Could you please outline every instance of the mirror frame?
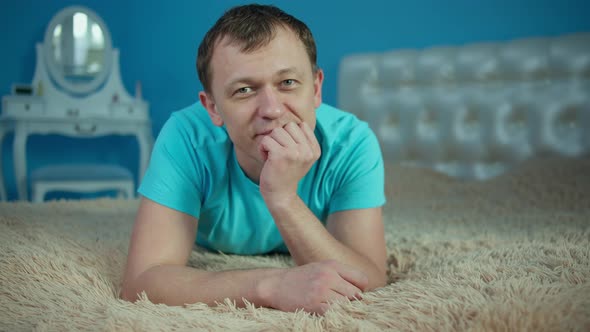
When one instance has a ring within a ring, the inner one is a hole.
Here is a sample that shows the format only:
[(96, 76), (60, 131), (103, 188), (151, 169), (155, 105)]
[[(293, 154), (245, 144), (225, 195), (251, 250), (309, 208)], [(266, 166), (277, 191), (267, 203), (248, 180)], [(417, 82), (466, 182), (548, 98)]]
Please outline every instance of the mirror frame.
[[(58, 85), (68, 92), (79, 94), (88, 94), (96, 90), (100, 85), (104, 83), (111, 71), (112, 65), (112, 42), (110, 33), (102, 18), (93, 11), (86, 7), (80, 6), (71, 6), (63, 9), (56, 14), (52, 19), (46, 30), (43, 44), (44, 56), (47, 67), (51, 78), (56, 81)], [(57, 25), (62, 23), (65, 18), (78, 12), (83, 12), (100, 26), (103, 32), (105, 47), (104, 51), (105, 53), (103, 68), (94, 79), (87, 83), (72, 83), (65, 78), (60, 67), (54, 58), (52, 47), (53, 32)]]

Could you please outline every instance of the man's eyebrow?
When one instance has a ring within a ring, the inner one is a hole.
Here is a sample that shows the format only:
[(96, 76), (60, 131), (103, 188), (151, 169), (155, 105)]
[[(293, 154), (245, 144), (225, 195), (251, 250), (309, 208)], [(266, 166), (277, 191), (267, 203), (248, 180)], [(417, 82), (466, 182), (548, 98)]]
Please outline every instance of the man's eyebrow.
[(251, 84), (256, 81), (255, 80), (249, 77), (237, 77), (229, 82), (227, 85), (227, 87), (232, 87), (239, 83)]
[(253, 85), (255, 84), (255, 80), (249, 77), (237, 77), (229, 82), (225, 87), (224, 91), (228, 94), (232, 94), (233, 93), (233, 89), (238, 85)]
[[(254, 85), (257, 81), (253, 78), (245, 76), (244, 76), (242, 77), (237, 77), (233, 79), (226, 85), (226, 89), (230, 91), (237, 85), (239, 84)], [(286, 75), (293, 74), (300, 76), (301, 76), (301, 71), (299, 70), (295, 67), (289, 67), (280, 70), (273, 75), (278, 77)]]
[(290, 74), (301, 75), (301, 72), (295, 67), (289, 67), (278, 71), (276, 74), (276, 76), (281, 76), (286, 74)]

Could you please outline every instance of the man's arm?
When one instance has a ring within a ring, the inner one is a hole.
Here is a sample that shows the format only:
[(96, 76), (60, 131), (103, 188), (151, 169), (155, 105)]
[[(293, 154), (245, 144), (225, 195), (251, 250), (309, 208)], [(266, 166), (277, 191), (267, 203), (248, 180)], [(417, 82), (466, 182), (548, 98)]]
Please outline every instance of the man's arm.
[(365, 273), (369, 279), (369, 288), (384, 286), (386, 282), (386, 253), (381, 208), (360, 209), (336, 212), (329, 216), (326, 229), (300, 198), (297, 193), (298, 182), (308, 171), (321, 154), (321, 149), (313, 131), (307, 123), (296, 124), (292, 122), (282, 127), (276, 128), (267, 136), (262, 139), (259, 149), (265, 161), (260, 177), (260, 191), (291, 254), (298, 266), (327, 259), (332, 259), (351, 266)]
[[(376, 281), (368, 286), (371, 288), (380, 287), (385, 285), (387, 281), (387, 254), (385, 240), (384, 227), (382, 219), (382, 207), (377, 208), (361, 209), (340, 211), (332, 214), (328, 217), (327, 224), (327, 230), (341, 243), (360, 255), (362, 260), (368, 264), (372, 263), (377, 270), (377, 274), (373, 275), (367, 272), (370, 276), (370, 280)], [(369, 270), (374, 273), (376, 270)]]
[[(165, 303), (171, 305), (182, 305), (199, 301), (211, 304), (219, 298), (214, 295), (215, 288), (210, 284), (229, 276), (221, 276), (214, 273), (196, 270), (186, 266), (194, 243), (198, 223), (197, 219), (189, 215), (167, 208), (148, 199), (142, 198), (131, 238), (126, 269), (121, 295), (126, 300), (136, 300), (138, 294), (145, 290), (151, 301), (158, 303)], [(255, 289), (255, 278), (249, 279), (247, 275), (242, 276), (243, 286), (238, 290), (232, 289), (230, 282), (226, 282), (227, 297), (237, 300), (243, 297), (257, 301)]]
[(256, 305), (276, 308), (287, 311), (303, 309), (309, 312), (322, 313), (329, 308), (329, 302), (345, 297), (352, 299), (358, 296), (366, 286), (367, 281), (364, 276), (354, 269), (333, 261), (320, 262), (289, 269), (264, 269), (212, 272), (200, 270), (186, 266), (195, 238), (198, 222), (196, 218), (161, 205), (148, 199), (142, 198), (131, 238), (126, 269), (120, 297), (133, 302), (141, 292), (145, 291), (151, 301), (171, 305), (182, 305), (190, 303), (201, 302), (212, 305), (227, 298), (235, 301), (237, 305), (243, 306), (243, 298)]
[(368, 278), (368, 289), (384, 286), (386, 282), (386, 253), (381, 208), (362, 209), (342, 211), (331, 214), (328, 219), (326, 229), (298, 196), (291, 200), (275, 202), (267, 199), (267, 205), (295, 262), (300, 265), (331, 259), (352, 266), (365, 273)]

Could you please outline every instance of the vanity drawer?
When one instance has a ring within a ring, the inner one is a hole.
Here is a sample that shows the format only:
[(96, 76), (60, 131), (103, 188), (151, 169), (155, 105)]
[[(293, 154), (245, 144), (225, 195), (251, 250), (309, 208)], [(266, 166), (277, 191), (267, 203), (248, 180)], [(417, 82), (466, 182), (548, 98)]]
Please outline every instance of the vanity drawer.
[(75, 134), (80, 135), (85, 135), (90, 136), (99, 135), (103, 129), (104, 128), (97, 123), (91, 122), (80, 122), (78, 123), (73, 124), (73, 130)]
[(93, 121), (57, 122), (45, 122), (41, 121), (35, 123), (35, 126), (43, 127), (43, 129), (38, 129), (39, 132), (43, 131), (47, 133), (60, 134), (76, 137), (89, 137), (105, 135), (111, 132), (105, 124)]
[(138, 119), (142, 119), (147, 118), (147, 106), (143, 103), (114, 103), (110, 105), (110, 113), (111, 117), (121, 119), (127, 119), (131, 118)]
[(44, 104), (38, 99), (33, 97), (29, 98), (23, 98), (16, 96), (8, 96), (3, 99), (2, 112), (3, 116), (24, 118), (33, 117), (43, 116), (45, 113), (45, 109)]

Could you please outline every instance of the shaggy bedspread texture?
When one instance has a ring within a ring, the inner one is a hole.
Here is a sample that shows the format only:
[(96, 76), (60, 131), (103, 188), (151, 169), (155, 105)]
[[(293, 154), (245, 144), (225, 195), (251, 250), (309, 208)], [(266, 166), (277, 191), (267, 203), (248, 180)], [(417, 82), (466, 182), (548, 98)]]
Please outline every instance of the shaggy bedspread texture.
[[(590, 159), (547, 158), (528, 161), (502, 176), (483, 182), (459, 181), (428, 170), (391, 165), (386, 168), (388, 202), (384, 211), (390, 282), (384, 287), (365, 293), (362, 300), (337, 303), (322, 317), (300, 312), (288, 313), (266, 308), (238, 308), (228, 300), (214, 307), (198, 303), (177, 307), (154, 304), (145, 296), (133, 304), (117, 299), (131, 231), (138, 201), (104, 199), (93, 201), (60, 201), (41, 204), (19, 203), (0, 203), (0, 329), (8, 331), (32, 330), (147, 331), (167, 330), (330, 331), (385, 330), (410, 331), (590, 331)], [(294, 265), (288, 256), (266, 256), (246, 257), (212, 253), (194, 248), (189, 265), (210, 271), (264, 267), (284, 268)]]

